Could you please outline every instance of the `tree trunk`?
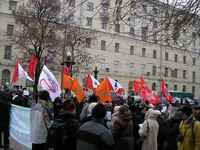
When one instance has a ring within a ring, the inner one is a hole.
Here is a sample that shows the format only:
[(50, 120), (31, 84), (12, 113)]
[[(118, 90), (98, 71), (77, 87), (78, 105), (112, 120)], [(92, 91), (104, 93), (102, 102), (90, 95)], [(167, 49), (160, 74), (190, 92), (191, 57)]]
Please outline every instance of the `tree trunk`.
[[(37, 104), (38, 98), (38, 88), (39, 78), (42, 70), (43, 64), (41, 62), (41, 55), (39, 53), (42, 53), (40, 52), (38, 53), (36, 55), (37, 59), (38, 57), (38, 62), (36, 68), (35, 75), (35, 79), (33, 89), (33, 93), (34, 99), (36, 102)], [(39, 46), (38, 51), (37, 50), (36, 48), (36, 52), (41, 51), (41, 49)]]

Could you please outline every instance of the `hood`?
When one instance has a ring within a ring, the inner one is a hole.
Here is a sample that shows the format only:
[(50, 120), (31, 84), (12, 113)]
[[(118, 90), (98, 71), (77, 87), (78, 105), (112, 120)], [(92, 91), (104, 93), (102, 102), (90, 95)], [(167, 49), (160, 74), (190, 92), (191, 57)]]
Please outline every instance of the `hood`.
[(161, 112), (158, 110), (153, 110), (149, 112), (149, 114), (148, 119), (154, 119), (161, 115)]

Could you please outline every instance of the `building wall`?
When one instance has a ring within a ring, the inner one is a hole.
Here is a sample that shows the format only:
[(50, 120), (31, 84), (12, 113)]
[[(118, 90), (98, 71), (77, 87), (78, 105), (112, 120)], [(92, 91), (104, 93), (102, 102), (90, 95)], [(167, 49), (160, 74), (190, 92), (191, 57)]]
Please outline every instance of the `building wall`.
[[(100, 0), (93, 1), (89, 0), (88, 2), (94, 3), (94, 11), (88, 11), (87, 8), (88, 3), (85, 3), (77, 8), (76, 9), (70, 8), (74, 14), (74, 22), (84, 28), (91, 29), (96, 32), (95, 37), (92, 41), (91, 47), (86, 50), (93, 55), (100, 55), (101, 63), (96, 63), (99, 71), (99, 78), (102, 78), (105, 74), (109, 74), (113, 78), (119, 80), (122, 85), (128, 90), (128, 82), (138, 78), (143, 75), (145, 79), (150, 86), (155, 82), (156, 84), (156, 89), (159, 90), (159, 83), (160, 79), (165, 79), (170, 81), (169, 89), (173, 91), (175, 83), (178, 87), (177, 91), (182, 91), (182, 86), (186, 84), (186, 92), (192, 92), (192, 86), (195, 86), (195, 97), (200, 97), (200, 93), (198, 92), (200, 88), (200, 61), (199, 57), (196, 57), (196, 63), (197, 64), (193, 65), (192, 60), (192, 52), (188, 50), (186, 51), (179, 49), (166, 46), (151, 42), (146, 42), (141, 40), (141, 37), (131, 36), (127, 33), (130, 31), (130, 26), (120, 22), (120, 29), (121, 33), (114, 32), (114, 26), (112, 22), (112, 14), (108, 11), (109, 21), (107, 29), (101, 29), (101, 12), (96, 14), (98, 8), (101, 4)], [(8, 10), (9, 6), (8, 4), (9, 0), (4, 0), (0, 2), (0, 52), (0, 77), (2, 80), (2, 71), (5, 69), (12, 71), (15, 61), (15, 57), (21, 53), (12, 42), (8, 36), (6, 36), (7, 28), (7, 24), (14, 24), (14, 19), (11, 14), (12, 10)], [(12, 50), (12, 56), (11, 60), (5, 60), (4, 55), (5, 45), (13, 45)], [(144, 26), (144, 22), (140, 20), (136, 19), (133, 24), (135, 31), (138, 36), (141, 32), (141, 26)], [(171, 77), (171, 73), (172, 69), (178, 69), (178, 74), (177, 78)], [(101, 42), (102, 40), (106, 41), (106, 49), (101, 51)], [(87, 17), (92, 17), (92, 26), (87, 26)], [(164, 77), (165, 67), (169, 68), (169, 73), (168, 77)], [(196, 73), (196, 80), (193, 84), (192, 77), (192, 73), (194, 70)], [(119, 43), (119, 51), (117, 54), (115, 51), (115, 43)], [(156, 75), (152, 75), (152, 67), (156, 65)], [(134, 48), (134, 54), (130, 56), (130, 48), (132, 45)], [(174, 54), (178, 54), (178, 62), (174, 62)], [(182, 73), (185, 69), (187, 73), (186, 79), (184, 79)], [(183, 64), (183, 56), (187, 56), (187, 60), (186, 64)], [(146, 52), (145, 56), (142, 56), (142, 49), (145, 48)], [(157, 56), (156, 58), (153, 58), (153, 51), (156, 50)], [(165, 60), (165, 52), (168, 52), (168, 61)], [(78, 78), (82, 80), (84, 76), (83, 72)], [(56, 76), (60, 79), (60, 74), (56, 72)], [(77, 0), (76, 4), (78, 4), (83, 0)], [(199, 48), (199, 42), (197, 42), (196, 47)], [(109, 67), (109, 72), (105, 70)], [(110, 4), (111, 7), (114, 4)]]

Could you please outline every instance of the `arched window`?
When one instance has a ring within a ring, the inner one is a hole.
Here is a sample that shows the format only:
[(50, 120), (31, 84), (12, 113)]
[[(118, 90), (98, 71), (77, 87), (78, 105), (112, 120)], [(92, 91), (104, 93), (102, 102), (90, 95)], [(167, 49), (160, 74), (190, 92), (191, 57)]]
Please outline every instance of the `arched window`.
[(7, 82), (10, 83), (10, 74), (11, 74), (9, 70), (5, 69), (2, 71), (2, 83), (4, 86)]

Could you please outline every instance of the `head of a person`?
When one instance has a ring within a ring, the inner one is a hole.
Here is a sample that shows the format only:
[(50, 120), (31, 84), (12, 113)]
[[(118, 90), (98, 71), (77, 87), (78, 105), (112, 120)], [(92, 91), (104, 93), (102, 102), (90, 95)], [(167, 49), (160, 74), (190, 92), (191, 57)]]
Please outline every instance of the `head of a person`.
[(162, 113), (158, 110), (154, 110), (152, 108), (149, 112), (149, 114), (147, 119), (157, 119), (161, 114)]
[(189, 116), (190, 117), (192, 114), (192, 108), (188, 106), (183, 106), (180, 110), (180, 111), (182, 114), (182, 118), (183, 120), (187, 120)]
[(93, 102), (97, 102), (98, 100), (97, 96), (93, 94), (94, 95), (89, 96), (88, 102), (91, 103)]
[(195, 103), (192, 110), (193, 110), (194, 117), (195, 116), (196, 116), (200, 114), (200, 104), (196, 103)]
[(72, 100), (68, 100), (64, 102), (63, 105), (63, 110), (66, 111), (70, 112), (75, 113), (76, 109), (76, 107), (73, 101)]
[(104, 119), (106, 115), (106, 109), (104, 105), (100, 103), (96, 104), (96, 105), (92, 110), (92, 116), (95, 118), (93, 119), (98, 119), (101, 120), (99, 119)]
[(130, 110), (127, 105), (121, 105), (119, 109), (119, 116), (122, 117), (123, 120), (131, 120), (132, 119), (132, 115)]
[(39, 90), (38, 97), (39, 99), (45, 101), (49, 101), (50, 100), (50, 96), (48, 91), (44, 90), (40, 91)]

